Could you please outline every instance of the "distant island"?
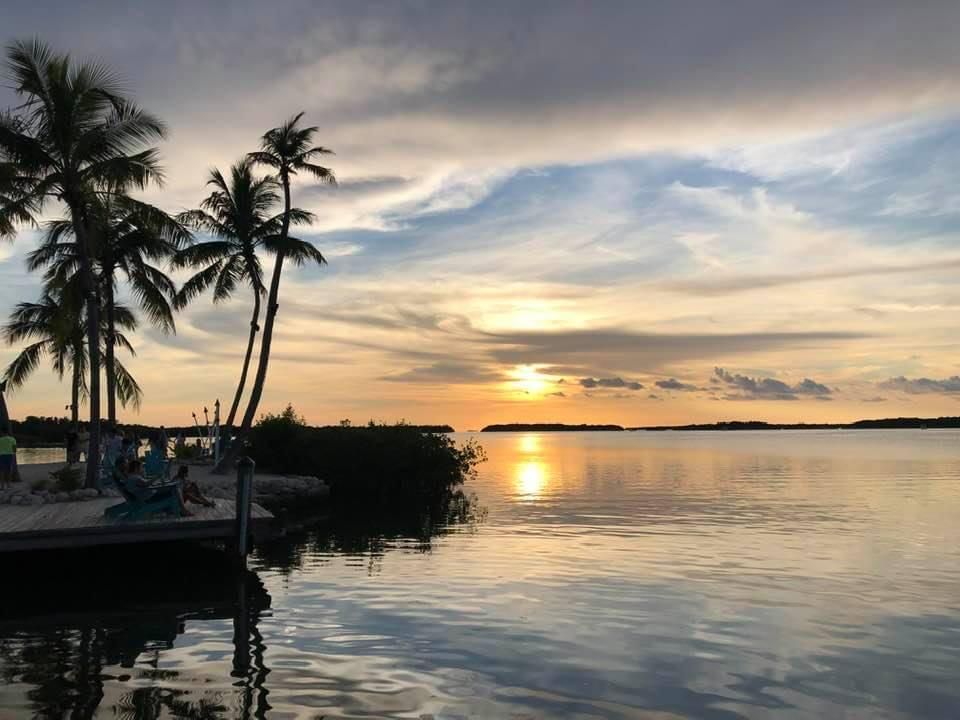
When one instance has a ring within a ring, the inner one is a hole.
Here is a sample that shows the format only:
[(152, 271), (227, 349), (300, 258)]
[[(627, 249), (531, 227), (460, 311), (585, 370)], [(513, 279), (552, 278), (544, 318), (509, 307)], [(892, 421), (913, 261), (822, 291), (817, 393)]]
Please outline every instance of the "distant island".
[(509, 424), (497, 424), (489, 425), (481, 429), (481, 432), (570, 432), (593, 431), (626, 431), (623, 426), (611, 424), (587, 424), (571, 425), (559, 423), (511, 423)]
[(728, 421), (706, 424), (693, 424), (669, 426), (632, 427), (627, 429), (631, 431), (726, 431), (749, 430), (812, 430), (835, 429), (915, 429), (938, 428), (960, 428), (960, 417), (939, 417), (937, 418), (896, 418), (859, 420), (851, 423), (770, 423), (762, 421)]

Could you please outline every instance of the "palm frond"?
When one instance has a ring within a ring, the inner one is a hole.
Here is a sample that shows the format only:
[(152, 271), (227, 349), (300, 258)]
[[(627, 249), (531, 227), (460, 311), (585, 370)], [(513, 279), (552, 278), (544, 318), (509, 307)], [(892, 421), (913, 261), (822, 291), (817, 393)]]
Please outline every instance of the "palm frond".
[(143, 390), (129, 371), (119, 360), (114, 360), (117, 397), (123, 407), (132, 407), (137, 410), (140, 409), (143, 397)]
[(39, 341), (28, 346), (22, 350), (6, 368), (3, 375), (3, 380), (7, 385), (8, 389), (13, 390), (22, 386), (29, 378), (39, 365), (43, 357), (48, 351), (50, 347), (49, 341)]

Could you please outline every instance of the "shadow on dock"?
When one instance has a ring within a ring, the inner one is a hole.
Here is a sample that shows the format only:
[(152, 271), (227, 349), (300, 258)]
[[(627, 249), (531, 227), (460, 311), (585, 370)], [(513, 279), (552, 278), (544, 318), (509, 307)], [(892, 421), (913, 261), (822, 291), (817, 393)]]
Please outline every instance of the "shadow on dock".
[[(255, 572), (232, 569), (219, 552), (187, 544), (148, 548), (115, 547), (67, 552), (18, 554), (16, 561), (0, 557), (0, 570), (9, 580), (0, 599), (0, 682), (17, 695), (22, 705), (17, 716), (93, 718), (101, 704), (112, 706), (121, 717), (142, 718), (173, 717), (182, 718), (265, 717), (269, 709), (265, 680), (269, 672), (264, 663), (264, 643), (258, 627), (261, 616), (269, 611), (271, 599)], [(217, 691), (192, 692), (172, 686), (178, 671), (160, 667), (160, 652), (170, 650), (191, 621), (231, 620), (233, 625), (233, 654), (228, 687)], [(105, 699), (105, 687), (109, 684), (112, 696)]]

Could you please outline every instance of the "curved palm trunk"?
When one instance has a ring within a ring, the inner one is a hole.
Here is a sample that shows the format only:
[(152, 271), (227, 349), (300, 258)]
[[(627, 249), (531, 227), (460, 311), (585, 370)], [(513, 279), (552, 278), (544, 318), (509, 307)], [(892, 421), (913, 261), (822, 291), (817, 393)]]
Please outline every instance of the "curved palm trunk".
[(78, 246), (84, 290), (87, 295), (87, 337), (90, 379), (89, 386), (89, 401), (90, 405), (89, 420), (89, 447), (85, 483), (86, 488), (96, 488), (99, 483), (100, 397), (99, 301), (88, 242), (86, 223), (79, 203), (75, 199), (70, 205), (72, 222)]
[(236, 393), (225, 424), (226, 428), (232, 428), (239, 406), (245, 385), (252, 353), (255, 343), (256, 335), (259, 330), (259, 318), (261, 302), (259, 291), (255, 291), (253, 315), (250, 324), (250, 329), (249, 338), (240, 378)]
[(258, 366), (250, 398), (235, 441), (214, 471), (221, 474), (233, 467), (244, 445), (243, 440), (248, 435), (261, 398), (268, 368), (273, 330), (278, 307), (279, 288), (285, 254), (283, 248), (289, 232), (289, 216), (291, 205), (289, 178), (285, 173), (281, 173), (284, 195), (284, 215), (281, 228), (281, 248), (277, 254), (268, 295), (266, 316), (258, 361)]
[(112, 270), (109, 266), (103, 270), (106, 279), (105, 290), (106, 294), (105, 301), (107, 328), (107, 338), (105, 346), (105, 370), (107, 401), (107, 421), (113, 426), (116, 422), (116, 379), (115, 346), (113, 340), (115, 336), (115, 322), (114, 291), (112, 281)]

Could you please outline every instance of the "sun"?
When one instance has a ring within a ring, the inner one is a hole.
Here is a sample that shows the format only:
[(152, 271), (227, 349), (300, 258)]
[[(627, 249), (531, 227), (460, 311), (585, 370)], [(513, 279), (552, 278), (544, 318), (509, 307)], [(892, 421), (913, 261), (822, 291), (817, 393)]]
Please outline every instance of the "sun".
[(536, 366), (530, 365), (523, 365), (516, 368), (512, 373), (512, 378), (511, 382), (514, 388), (519, 391), (529, 395), (536, 396), (541, 395), (547, 391), (551, 380), (545, 376), (540, 374)]

